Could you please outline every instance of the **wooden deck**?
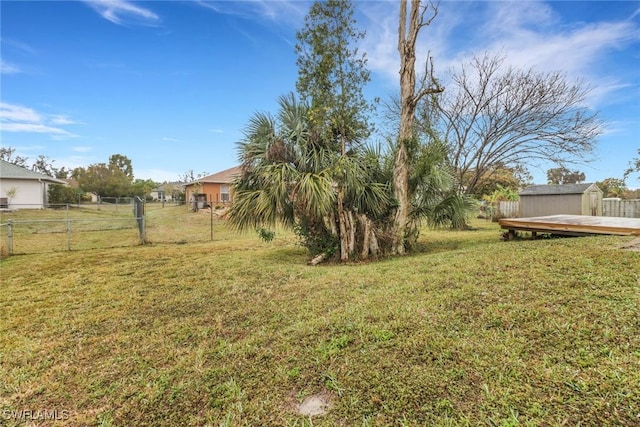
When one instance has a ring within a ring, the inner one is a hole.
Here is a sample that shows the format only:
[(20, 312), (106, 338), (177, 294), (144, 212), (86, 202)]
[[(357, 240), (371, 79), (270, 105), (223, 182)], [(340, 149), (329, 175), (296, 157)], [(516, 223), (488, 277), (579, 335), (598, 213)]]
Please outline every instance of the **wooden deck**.
[(509, 237), (513, 236), (516, 230), (531, 232), (533, 237), (538, 233), (562, 234), (575, 236), (600, 234), (611, 235), (631, 235), (640, 236), (640, 218), (629, 218), (594, 216), (566, 215), (553, 215), (549, 216), (522, 218), (510, 218), (500, 219), (499, 223), (502, 229), (509, 230)]

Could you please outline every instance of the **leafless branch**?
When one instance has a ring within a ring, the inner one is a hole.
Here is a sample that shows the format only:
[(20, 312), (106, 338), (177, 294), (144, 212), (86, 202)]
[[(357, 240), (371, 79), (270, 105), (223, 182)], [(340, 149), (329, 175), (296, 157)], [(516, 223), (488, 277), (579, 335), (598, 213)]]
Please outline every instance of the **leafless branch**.
[(603, 124), (596, 113), (584, 105), (590, 88), (581, 81), (569, 82), (562, 72), (543, 73), (533, 69), (521, 70), (503, 67), (503, 58), (486, 55), (475, 59), (452, 74), (454, 92), (441, 96), (438, 103), (441, 130), (451, 150), (451, 160), (457, 171), (460, 183), (470, 193), (474, 191), (474, 185), (498, 163), (513, 166), (531, 165), (543, 161), (551, 161), (558, 164), (577, 159), (588, 160), (593, 150), (596, 138), (603, 132)]

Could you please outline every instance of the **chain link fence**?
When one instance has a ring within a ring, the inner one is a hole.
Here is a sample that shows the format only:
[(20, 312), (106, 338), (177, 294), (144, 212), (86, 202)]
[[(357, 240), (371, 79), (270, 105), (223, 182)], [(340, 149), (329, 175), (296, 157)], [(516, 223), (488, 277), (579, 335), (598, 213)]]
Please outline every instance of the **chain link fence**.
[(45, 209), (1, 210), (0, 215), (0, 255), (4, 257), (10, 255), (28, 254), (135, 246), (148, 243), (173, 243), (178, 244), (202, 242), (228, 238), (234, 233), (227, 228), (222, 218), (225, 209), (217, 209), (211, 206), (194, 210), (190, 204), (175, 202), (145, 202), (138, 198), (108, 200), (104, 198), (98, 203), (51, 205)]

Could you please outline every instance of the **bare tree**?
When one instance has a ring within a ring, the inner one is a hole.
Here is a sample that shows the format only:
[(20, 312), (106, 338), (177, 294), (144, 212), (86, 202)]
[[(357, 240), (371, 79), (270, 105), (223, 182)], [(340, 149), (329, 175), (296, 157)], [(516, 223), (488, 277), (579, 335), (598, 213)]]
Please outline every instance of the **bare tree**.
[(441, 130), (450, 149), (451, 161), (456, 170), (460, 186), (469, 194), (473, 194), (479, 181), (495, 170), (494, 165), (502, 164), (510, 167), (536, 165), (543, 161), (550, 161), (560, 165), (573, 162), (587, 161), (593, 149), (595, 139), (604, 131), (603, 122), (586, 105), (586, 98), (590, 89), (580, 81), (570, 82), (562, 72), (541, 72), (534, 69), (522, 70), (504, 66), (504, 58), (486, 55), (474, 57), (470, 64), (463, 66), (452, 74), (453, 91), (439, 97), (437, 104), (440, 110)]
[(26, 168), (28, 167), (27, 163), (28, 159), (27, 157), (18, 156), (14, 156), (16, 149), (9, 147), (0, 147), (0, 159), (18, 166)]
[[(419, 86), (416, 90), (416, 72), (415, 68), (416, 56), (416, 44), (420, 29), (429, 25), (438, 14), (438, 5), (430, 1), (425, 6), (421, 6), (420, 0), (412, 0), (409, 14), (407, 18), (407, 0), (401, 0), (400, 5), (398, 39), (398, 49), (400, 56), (400, 125), (393, 171), (393, 182), (394, 196), (397, 202), (394, 225), (394, 239), (392, 247), (392, 253), (404, 254), (406, 250), (405, 237), (409, 220), (410, 201), (409, 186), (409, 165), (407, 145), (415, 138), (415, 117), (416, 109), (421, 99), (427, 95), (442, 92), (443, 88), (439, 87), (433, 76), (429, 60), (425, 64), (425, 71)], [(428, 18), (424, 16), (429, 13)]]
[(628, 177), (630, 175), (637, 172), (640, 172), (640, 149), (639, 147), (637, 151), (638, 153), (638, 157), (633, 159), (629, 162), (629, 167), (625, 171), (623, 176), (623, 180), (626, 180)]

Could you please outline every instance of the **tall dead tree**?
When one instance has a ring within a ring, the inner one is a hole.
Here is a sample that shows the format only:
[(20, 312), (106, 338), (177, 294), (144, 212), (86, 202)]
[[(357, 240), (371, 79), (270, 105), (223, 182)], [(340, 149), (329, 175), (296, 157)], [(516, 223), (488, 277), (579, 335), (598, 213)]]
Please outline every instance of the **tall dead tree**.
[(409, 14), (407, 18), (407, 0), (401, 0), (399, 17), (398, 48), (400, 59), (400, 123), (396, 154), (393, 172), (394, 176), (393, 181), (394, 195), (398, 205), (395, 213), (394, 224), (394, 236), (392, 248), (393, 253), (402, 254), (406, 252), (406, 233), (409, 221), (410, 208), (408, 151), (407, 146), (415, 136), (415, 113), (417, 105), (424, 96), (444, 91), (433, 78), (433, 71), (430, 60), (425, 61), (425, 71), (420, 82), (420, 86), (416, 89), (416, 43), (421, 28), (429, 25), (437, 15), (439, 6), (431, 1), (422, 7), (420, 0), (412, 0)]

